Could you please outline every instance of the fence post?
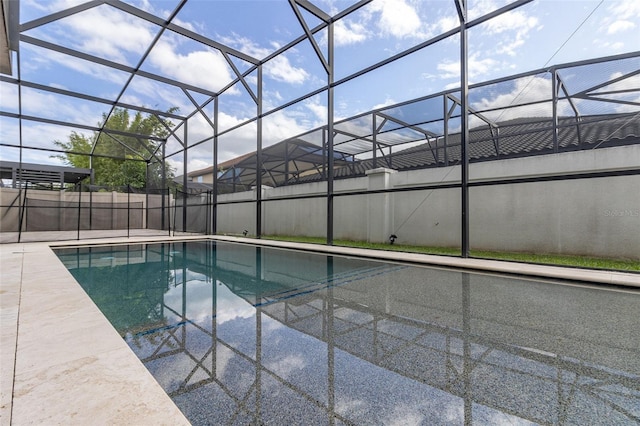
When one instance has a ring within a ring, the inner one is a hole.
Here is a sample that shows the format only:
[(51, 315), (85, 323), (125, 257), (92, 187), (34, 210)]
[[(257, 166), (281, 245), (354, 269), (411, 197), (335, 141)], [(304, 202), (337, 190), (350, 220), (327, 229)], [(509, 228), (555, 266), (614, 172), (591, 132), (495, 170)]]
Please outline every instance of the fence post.
[(93, 207), (93, 192), (91, 184), (89, 186), (89, 230), (92, 230)]
[(130, 236), (130, 186), (131, 185), (127, 184), (127, 238), (131, 237)]
[(111, 208), (112, 212), (111, 217), (111, 230), (116, 230), (119, 217), (118, 199), (116, 191), (115, 190), (114, 192), (112, 187), (111, 196)]
[(173, 225), (173, 236), (175, 236), (176, 221), (177, 209), (177, 196), (178, 190), (176, 187), (175, 191), (174, 200), (174, 206)]
[(210, 193), (207, 189), (206, 195), (205, 210), (205, 235), (209, 235), (210, 233), (209, 229), (210, 215)]
[(166, 197), (166, 201), (169, 203), (168, 207), (165, 203), (165, 199), (164, 190), (162, 196), (162, 228), (166, 227), (165, 226), (165, 217), (168, 212), (168, 217), (166, 221), (168, 230), (168, 236), (171, 236), (171, 229), (172, 231), (171, 220), (170, 197), (170, 187), (167, 187)]
[(24, 217), (25, 211), (27, 207), (26, 205), (27, 201), (27, 186), (25, 185), (24, 191), (24, 195), (22, 198), (22, 188), (19, 189), (19, 204), (20, 208), (19, 213), (18, 238), (18, 244), (21, 240), (21, 236)]
[(80, 240), (81, 212), (81, 198), (82, 188), (81, 183), (77, 184), (76, 187), (77, 189), (79, 186), (78, 197), (78, 209), (77, 228), (77, 240)]

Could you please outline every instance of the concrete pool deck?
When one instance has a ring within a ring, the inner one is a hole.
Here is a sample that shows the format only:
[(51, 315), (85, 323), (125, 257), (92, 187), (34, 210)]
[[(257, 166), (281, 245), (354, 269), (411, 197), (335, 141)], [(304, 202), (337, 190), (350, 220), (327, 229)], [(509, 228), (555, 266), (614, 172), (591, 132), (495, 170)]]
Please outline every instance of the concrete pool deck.
[[(97, 244), (133, 243), (208, 238), (201, 236), (156, 237), (112, 238), (77, 241), (7, 244), (0, 245), (0, 283), (1, 331), (0, 388), (1, 392), (0, 421), (1, 425), (42, 424), (190, 424), (54, 254), (51, 247)], [(395, 252), (389, 252), (231, 237), (208, 237), (213, 239), (324, 252), (349, 256), (362, 256), (385, 260), (471, 269), (479, 271), (511, 273), (556, 279), (640, 287), (640, 274), (555, 267), (473, 259), (466, 259)]]

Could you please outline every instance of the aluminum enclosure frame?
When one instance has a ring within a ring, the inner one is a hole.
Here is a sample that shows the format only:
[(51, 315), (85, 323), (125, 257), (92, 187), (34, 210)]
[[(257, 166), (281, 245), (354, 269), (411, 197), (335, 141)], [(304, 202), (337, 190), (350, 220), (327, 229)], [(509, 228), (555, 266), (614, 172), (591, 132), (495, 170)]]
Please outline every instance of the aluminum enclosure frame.
[[(334, 104), (334, 90), (341, 85), (442, 41), (459, 36), (460, 82), (460, 98), (450, 98), (452, 105), (444, 104), (445, 116), (451, 116), (455, 108), (459, 105), (461, 129), (461, 180), (460, 185), (462, 205), (461, 214), (461, 256), (469, 257), (469, 208), (468, 201), (469, 179), (468, 173), (469, 157), (469, 117), (474, 114), (469, 107), (468, 56), (467, 30), (528, 4), (534, 0), (516, 0), (498, 9), (472, 20), (468, 19), (466, 0), (451, 0), (457, 11), (460, 25), (385, 59), (337, 80), (334, 71), (334, 24), (369, 4), (373, 0), (360, 0), (331, 17), (309, 0), (289, 0), (289, 6), (305, 33), (262, 58), (255, 57), (197, 33), (176, 23), (176, 17), (189, 0), (181, 0), (168, 17), (162, 18), (118, 0), (94, 0), (20, 25), (20, 42), (126, 73), (128, 77), (115, 99), (109, 99), (21, 79), (20, 51), (16, 52), (16, 77), (0, 74), (0, 81), (17, 86), (19, 97), (19, 109), (17, 113), (1, 110), (0, 117), (17, 118), (21, 128), (24, 121), (72, 127), (110, 136), (138, 161), (165, 164), (168, 159), (178, 155), (183, 155), (183, 186), (188, 187), (186, 166), (190, 149), (212, 142), (211, 160), (215, 171), (219, 163), (219, 138), (248, 124), (255, 123), (257, 132), (256, 141), (256, 186), (261, 189), (263, 175), (268, 173), (264, 166), (263, 119), (314, 96), (326, 94), (327, 124), (322, 136), (326, 159), (322, 168), (327, 183), (326, 244), (333, 244), (333, 216), (335, 153), (344, 155), (335, 144), (335, 137), (341, 132), (336, 127)], [(135, 66), (114, 62), (28, 35), (29, 30), (72, 16), (101, 6), (108, 6), (157, 26), (158, 32)], [(142, 66), (165, 31), (170, 31), (222, 53), (236, 77), (218, 92), (144, 70)], [(303, 42), (309, 42), (326, 74), (327, 84), (306, 94), (269, 110), (265, 109), (263, 97), (263, 65)], [(92, 126), (23, 114), (20, 97), (23, 87), (103, 104), (110, 109), (102, 125)], [(126, 145), (118, 137), (129, 137), (154, 140), (153, 137), (109, 129), (104, 126), (116, 108), (123, 108), (172, 122), (167, 138), (155, 140), (159, 145), (158, 150), (146, 152)], [(179, 114), (123, 101), (123, 95), (136, 75), (177, 88), (192, 102), (193, 110)], [(256, 105), (255, 116), (224, 130), (219, 129), (219, 97), (237, 85), (243, 86)], [(203, 117), (211, 128), (211, 136), (200, 141), (190, 141), (188, 135), (188, 120), (197, 116)], [(382, 117), (382, 111), (374, 111), (372, 152), (375, 161), (383, 146), (377, 139), (376, 115), (406, 128), (415, 127), (415, 123), (407, 123), (393, 116)], [(257, 191), (256, 208), (256, 236), (261, 238), (263, 201), (261, 191)], [(561, 90), (569, 98), (561, 80), (557, 76), (553, 78), (554, 89), (554, 116), (557, 137), (558, 119), (555, 109)], [(216, 233), (218, 175), (214, 173), (213, 195), (214, 205), (211, 213), (212, 233)], [(21, 133), (21, 141), (0, 141), (0, 146), (19, 148), (21, 163), (23, 150), (36, 148), (24, 146)], [(328, 35), (326, 57), (314, 37), (325, 29)], [(183, 148), (175, 152), (166, 153), (168, 138), (175, 138)], [(321, 21), (312, 28), (304, 14), (311, 15)], [(240, 70), (233, 59), (244, 61), (249, 66), (244, 71)], [(255, 91), (248, 81), (252, 74), (258, 75)], [(74, 153), (98, 157), (95, 143), (90, 153)], [(206, 110), (213, 105), (213, 117)], [(66, 153), (49, 149), (50, 152)], [(637, 52), (624, 57), (633, 57)]]

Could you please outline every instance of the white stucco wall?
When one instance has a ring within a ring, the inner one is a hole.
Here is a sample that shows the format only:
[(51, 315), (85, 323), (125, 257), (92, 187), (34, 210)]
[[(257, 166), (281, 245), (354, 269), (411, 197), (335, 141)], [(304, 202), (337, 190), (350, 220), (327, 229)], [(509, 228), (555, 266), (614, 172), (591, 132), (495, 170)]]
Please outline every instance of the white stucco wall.
[[(629, 176), (470, 187), (470, 243), (472, 249), (501, 250), (599, 256), (640, 259), (640, 175)], [(389, 173), (383, 178), (374, 174), (366, 177), (334, 181), (334, 239), (385, 241), (391, 233), (398, 235), (398, 243), (459, 248), (461, 236), (461, 197), (459, 188), (398, 192), (386, 194), (339, 196), (340, 192), (442, 184), (460, 182), (460, 167), (443, 168)], [(597, 172), (640, 167), (640, 145), (618, 147), (470, 164), (470, 182), (502, 178), (519, 178), (581, 172)], [(269, 235), (326, 236), (326, 197), (284, 201), (264, 201), (263, 206), (263, 233)], [(255, 233), (255, 203), (219, 205), (218, 233), (240, 233), (245, 229)], [(326, 194), (325, 182), (263, 189), (263, 200), (292, 195)], [(221, 202), (234, 199), (254, 200), (255, 192), (219, 196)]]

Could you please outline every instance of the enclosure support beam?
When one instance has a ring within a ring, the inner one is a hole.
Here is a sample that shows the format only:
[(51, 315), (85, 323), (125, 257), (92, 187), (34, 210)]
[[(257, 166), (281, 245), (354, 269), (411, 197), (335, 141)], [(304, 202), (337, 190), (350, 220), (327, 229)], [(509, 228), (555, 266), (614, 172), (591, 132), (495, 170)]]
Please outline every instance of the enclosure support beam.
[(334, 25), (333, 22), (328, 25), (328, 61), (327, 84), (328, 88), (327, 99), (327, 151), (328, 155), (327, 180), (327, 234), (326, 241), (327, 245), (333, 245), (334, 230), (333, 226), (334, 212), (333, 206), (334, 196), (334, 182), (333, 180), (334, 170), (334, 90), (333, 86), (334, 80)]
[(261, 239), (262, 233), (262, 171), (263, 167), (262, 158), (262, 110), (263, 94), (262, 85), (263, 81), (262, 65), (260, 65), (257, 70), (258, 72), (257, 93), (257, 130), (256, 169), (256, 237)]
[(458, 11), (460, 23), (460, 56), (461, 100), (460, 104), (461, 108), (461, 196), (461, 256), (465, 258), (469, 257), (469, 168), (468, 141), (469, 136), (468, 119), (468, 60), (467, 25), (467, 0), (456, 0), (456, 6)]
[[(81, 217), (81, 204), (82, 200), (81, 195), (82, 194), (81, 187), (81, 183), (78, 183), (74, 185), (74, 191), (77, 190), (78, 192), (78, 198), (77, 219), (77, 240), (80, 240)], [(128, 209), (127, 211), (127, 215), (129, 213)], [(128, 222), (127, 224), (127, 229), (128, 227)]]
[(377, 142), (377, 131), (376, 122), (377, 114), (373, 112), (372, 117), (372, 140), (373, 162), (373, 167), (375, 170), (378, 166), (377, 165), (377, 153), (378, 149)]
[[(287, 140), (285, 143), (285, 165), (284, 163), (285, 171), (285, 176), (284, 180), (283, 185), (288, 185), (289, 179), (290, 170), (289, 169), (289, 161), (290, 163), (289, 154), (289, 143)], [(295, 159), (294, 161), (294, 167), (295, 165)]]
[[(93, 190), (92, 188), (94, 184), (94, 177), (93, 160), (93, 156), (89, 156), (90, 172), (90, 178), (89, 201), (89, 230), (92, 230), (93, 206)], [(147, 202), (147, 212), (148, 210), (148, 200)], [(148, 178), (147, 181), (148, 183)]]
[(162, 162), (161, 179), (162, 183), (161, 211), (161, 226), (163, 231), (165, 228), (165, 218), (166, 208), (170, 211), (170, 207), (165, 205), (165, 199), (164, 190), (167, 189), (167, 197), (166, 201), (169, 201), (170, 191), (167, 185), (166, 178), (166, 140), (161, 144), (162, 150)]
[[(145, 173), (145, 207), (144, 211), (145, 217), (143, 229), (148, 229), (149, 219), (149, 181), (150, 177), (149, 168), (151, 164), (150, 160), (146, 162)], [(90, 221), (91, 223), (91, 218)]]
[(212, 181), (213, 185), (212, 215), (211, 219), (211, 232), (214, 236), (217, 232), (217, 211), (218, 189), (218, 124), (219, 102), (218, 97), (214, 97), (214, 104), (213, 131), (214, 134), (213, 141), (213, 177)]
[(558, 153), (558, 117), (557, 113), (558, 95), (559, 89), (558, 85), (557, 70), (553, 69), (551, 73), (552, 75), (552, 109), (553, 131), (553, 136), (552, 140), (554, 153)]
[(187, 227), (187, 198), (186, 194), (188, 190), (188, 172), (187, 168), (188, 160), (188, 150), (187, 146), (188, 130), (188, 122), (186, 121), (182, 124), (184, 124), (184, 142), (183, 167), (183, 194), (184, 192), (182, 203), (182, 231), (186, 233)]

